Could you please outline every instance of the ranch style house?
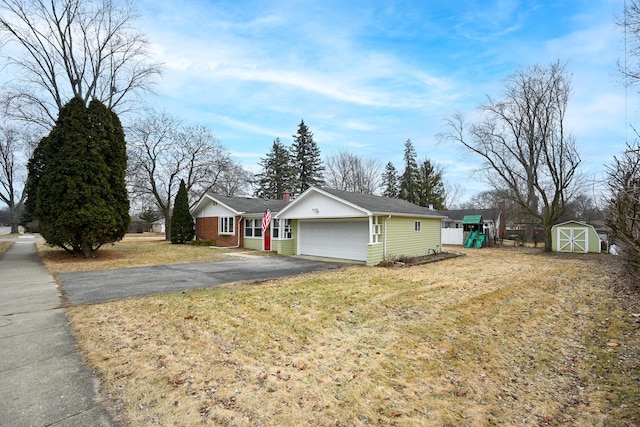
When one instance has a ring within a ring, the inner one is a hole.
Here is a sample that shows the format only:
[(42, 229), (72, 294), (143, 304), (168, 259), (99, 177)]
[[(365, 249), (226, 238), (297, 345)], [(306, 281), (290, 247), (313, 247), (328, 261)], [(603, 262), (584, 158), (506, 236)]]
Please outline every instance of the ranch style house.
[[(284, 200), (270, 200), (242, 197), (232, 197), (215, 194), (207, 194), (199, 200), (191, 212), (196, 222), (196, 239), (214, 240), (219, 247), (239, 247), (264, 251), (274, 251), (282, 255), (305, 255), (359, 261), (368, 265), (376, 265), (385, 260), (426, 255), (441, 250), (441, 223), (445, 216), (435, 210), (419, 206), (400, 199), (323, 188), (311, 187), (291, 201), (286, 194)], [(268, 223), (262, 226), (266, 217)]]

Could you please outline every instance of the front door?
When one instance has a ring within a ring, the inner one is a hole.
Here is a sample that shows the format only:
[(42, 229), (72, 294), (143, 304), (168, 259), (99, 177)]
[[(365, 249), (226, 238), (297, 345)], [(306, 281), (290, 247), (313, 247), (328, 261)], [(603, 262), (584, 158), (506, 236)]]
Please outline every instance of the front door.
[(271, 228), (270, 227), (266, 230), (265, 230), (263, 239), (264, 241), (264, 250), (266, 251), (270, 251), (271, 249), (271, 241), (270, 230)]

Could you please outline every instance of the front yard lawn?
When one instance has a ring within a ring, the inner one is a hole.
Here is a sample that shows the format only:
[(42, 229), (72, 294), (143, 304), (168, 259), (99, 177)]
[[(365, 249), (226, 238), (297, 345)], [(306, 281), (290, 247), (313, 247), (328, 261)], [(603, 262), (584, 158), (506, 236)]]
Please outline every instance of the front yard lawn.
[(240, 284), (70, 308), (69, 315), (81, 349), (101, 380), (101, 394), (123, 425), (234, 425), (243, 426), (316, 425), (538, 425), (631, 426), (640, 424), (640, 312), (634, 295), (613, 291), (611, 284), (617, 280), (614, 257), (603, 255), (554, 255), (527, 248), (464, 250), (466, 256), (408, 268), (392, 269), (359, 266), (254, 284)]

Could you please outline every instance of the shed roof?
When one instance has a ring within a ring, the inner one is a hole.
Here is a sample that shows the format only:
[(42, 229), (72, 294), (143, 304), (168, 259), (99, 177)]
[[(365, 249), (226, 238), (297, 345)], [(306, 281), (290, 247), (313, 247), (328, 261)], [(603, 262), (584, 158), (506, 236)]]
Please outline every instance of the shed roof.
[(482, 215), (465, 215), (462, 222), (464, 224), (480, 224), (483, 222), (482, 219)]

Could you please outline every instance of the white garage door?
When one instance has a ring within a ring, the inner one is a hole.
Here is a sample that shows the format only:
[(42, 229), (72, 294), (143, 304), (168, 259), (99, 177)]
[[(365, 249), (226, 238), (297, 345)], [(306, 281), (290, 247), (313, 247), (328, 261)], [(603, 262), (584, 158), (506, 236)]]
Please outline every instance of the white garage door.
[(300, 222), (299, 227), (299, 253), (302, 255), (309, 255), (345, 259), (366, 261), (367, 257), (367, 247), (369, 231), (367, 221), (329, 221), (325, 222)]

